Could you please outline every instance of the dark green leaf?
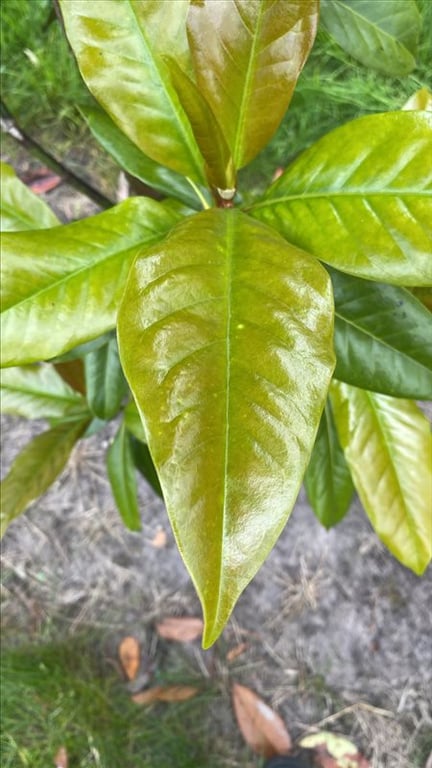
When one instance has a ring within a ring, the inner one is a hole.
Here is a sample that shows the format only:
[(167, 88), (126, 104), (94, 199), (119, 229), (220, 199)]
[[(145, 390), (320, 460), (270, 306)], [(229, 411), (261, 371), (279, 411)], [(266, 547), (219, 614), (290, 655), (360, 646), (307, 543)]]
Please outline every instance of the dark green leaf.
[(88, 421), (75, 421), (57, 425), (33, 439), (16, 458), (9, 472), (1, 484), (1, 535), (3, 535), (9, 524), (26, 509), (31, 502), (45, 492), (65, 467), (73, 447), (84, 431)]
[(340, 439), (358, 494), (376, 532), (397, 559), (417, 574), (421, 574), (430, 562), (432, 551), (432, 487), (431, 478), (432, 456), (432, 444), (430, 424), (413, 401), (396, 399), (334, 382), (331, 393), (334, 415)]
[(176, 197), (187, 205), (197, 209), (201, 209), (201, 204), (188, 181), (181, 175), (168, 169), (146, 156), (116, 125), (106, 113), (99, 109), (91, 108), (84, 108), (83, 112), (92, 133), (103, 147), (118, 163), (122, 168), (145, 184), (164, 194)]
[(325, 136), (301, 155), (270, 188), (263, 200), (252, 207), (251, 214), (275, 228), (290, 241), (340, 270), (369, 279), (401, 285), (432, 285), (432, 113), (402, 111), (363, 117), (339, 128)]
[(139, 256), (132, 268), (119, 314), (119, 345), (123, 367), (145, 423), (146, 434), (178, 545), (200, 596), (206, 621), (205, 646), (216, 640), (240, 593), (256, 572), (274, 544), (293, 507), (310, 455), (333, 368), (333, 306), (329, 276), (316, 260), (287, 243), (275, 233), (236, 210), (209, 210), (186, 219), (162, 242)]
[(198, 86), (211, 108), (228, 142), (236, 168), (244, 167), (267, 144), (285, 114), (299, 75), (313, 44), (318, 18), (318, 0), (243, 0), (216, 2), (212, 0), (191, 3), (188, 19), (188, 30)]
[(88, 411), (86, 403), (83, 397), (65, 382), (52, 365), (44, 364), (36, 366), (31, 366), (5, 369), (1, 373), (1, 409), (3, 413), (18, 415), (31, 419), (42, 419), (61, 418), (71, 414)]
[(124, 377), (119, 358), (116, 338), (112, 338), (102, 347), (88, 354), (84, 359), (86, 387), (87, 400), (94, 415), (101, 419), (109, 420), (116, 415), (128, 390), (126, 381)]
[(146, 439), (141, 418), (136, 405), (134, 401), (130, 401), (127, 405), (124, 411), (124, 422), (129, 432), (139, 441), (146, 442)]
[(406, 75), (414, 69), (418, 39), (421, 27), (421, 17), (415, 0), (361, 0), (321, 0), (321, 22), (327, 31), (346, 52), (366, 66), (392, 76)]
[(343, 518), (348, 510), (353, 495), (354, 489), (350, 473), (337, 434), (330, 401), (328, 400), (323, 413), (311, 458), (305, 477), (305, 486), (308, 498), (318, 519), (327, 528), (334, 526)]
[(161, 487), (157, 473), (147, 445), (134, 437), (131, 437), (131, 443), (132, 447), (133, 459), (135, 466), (157, 494), (162, 498), (163, 496)]
[(2, 366), (19, 365), (58, 356), (82, 343), (98, 337), (115, 325), (118, 304), (124, 289), (126, 278), (133, 259), (143, 246), (161, 239), (180, 217), (173, 212), (164, 210), (162, 204), (143, 198), (131, 198), (112, 209), (85, 220), (47, 230), (4, 234), (2, 240)]
[(335, 377), (355, 386), (393, 396), (417, 399), (432, 399), (432, 315), (410, 292), (402, 288), (363, 280), (349, 276), (335, 270), (330, 270), (335, 300), (335, 348), (337, 360)]
[(108, 474), (114, 498), (124, 524), (132, 531), (140, 531), (141, 523), (138, 505), (136, 475), (135, 465), (134, 465), (130, 438), (123, 424), (117, 434), (107, 453), (107, 464)]
[(163, 59), (164, 55), (180, 56), (180, 62), (188, 57), (186, 46), (186, 16), (188, 9), (188, 0), (177, 0), (173, 3), (162, 0), (153, 0), (143, 3), (136, 0), (124, 0), (120, 3), (109, 0), (82, 0), (76, 2), (60, 1), (66, 32), (77, 59), (83, 77), (89, 89), (123, 132), (147, 155), (155, 161), (199, 182), (204, 182), (203, 161), (195, 141), (190, 125), (170, 80), (169, 72)]
[(1, 196), (1, 209), (0, 227), (1, 231), (18, 231), (32, 229), (44, 229), (57, 226), (59, 221), (47, 204), (30, 191), (17, 177), (13, 169), (5, 163), (1, 162), (1, 180), (0, 184)]

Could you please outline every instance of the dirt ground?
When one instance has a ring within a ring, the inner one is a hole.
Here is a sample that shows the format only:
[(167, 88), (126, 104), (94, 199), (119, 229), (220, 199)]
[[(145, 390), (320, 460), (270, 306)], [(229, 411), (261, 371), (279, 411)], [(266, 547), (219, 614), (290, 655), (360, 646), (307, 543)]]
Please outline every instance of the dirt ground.
[[(321, 727), (350, 735), (370, 758), (373, 768), (418, 768), (432, 748), (432, 613), (431, 606), (432, 568), (420, 579), (399, 564), (377, 540), (357, 499), (346, 518), (338, 527), (327, 533), (315, 519), (302, 491), (290, 520), (268, 560), (239, 601), (226, 631), (214, 649), (205, 652), (193, 645), (188, 660), (200, 675), (216, 679), (224, 706), (218, 708), (220, 732), (233, 727), (228, 698), (229, 679), (236, 680), (254, 689), (279, 711), (294, 738), (309, 728)], [(113, 649), (121, 636), (134, 633), (153, 654), (157, 642), (153, 627), (155, 620), (168, 615), (200, 615), (200, 607), (170, 531), (164, 506), (142, 479), (139, 485), (143, 528), (140, 534), (127, 533), (116, 511), (105, 472), (105, 453), (114, 430), (114, 425), (78, 445), (66, 470), (47, 494), (10, 527), (4, 539), (2, 561), (2, 614), (7, 638), (27, 631), (35, 640), (50, 626), (60, 625), (70, 634), (91, 627), (108, 633)], [(4, 472), (17, 452), (43, 425), (4, 417), (1, 442)], [(95, 208), (64, 187), (48, 194), (63, 219), (89, 215)], [(249, 648), (231, 665), (226, 660), (226, 650), (242, 642)], [(160, 529), (167, 533), (166, 546), (157, 549), (152, 542)], [(226, 755), (226, 766), (247, 766)]]

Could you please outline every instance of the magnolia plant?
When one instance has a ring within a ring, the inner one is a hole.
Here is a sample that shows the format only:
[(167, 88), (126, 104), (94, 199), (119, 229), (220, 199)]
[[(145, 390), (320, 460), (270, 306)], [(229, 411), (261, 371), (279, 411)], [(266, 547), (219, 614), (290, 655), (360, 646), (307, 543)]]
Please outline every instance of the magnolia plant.
[[(108, 476), (123, 520), (133, 530), (140, 528), (135, 470), (140, 469), (164, 499), (177, 543), (203, 605), (206, 648), (220, 635), (238, 597), (271, 550), (288, 519), (304, 477), (309, 501), (321, 522), (328, 528), (345, 516), (355, 487), (377, 535), (403, 564), (421, 575), (431, 558), (431, 440), (428, 422), (414, 401), (432, 399), (432, 317), (426, 303), (432, 280), (432, 117), (424, 91), (407, 110), (364, 116), (331, 132), (298, 156), (263, 194), (255, 198), (239, 182), (239, 171), (266, 146), (285, 114), (318, 28), (319, 0), (59, 0), (65, 30), (85, 81), (101, 108), (86, 111), (90, 128), (116, 159), (163, 198), (134, 197), (88, 219), (61, 226), (51, 211), (25, 188), (8, 166), (3, 168), (4, 226), (11, 231), (3, 235), (2, 391), (4, 412), (48, 420), (51, 428), (34, 439), (16, 459), (3, 483), (3, 527), (9, 525), (61, 472), (75, 443), (115, 417), (120, 427), (107, 455)], [(322, 28), (353, 56), (390, 74), (403, 74), (413, 67), (420, 20), (414, 0), (322, 0)]]

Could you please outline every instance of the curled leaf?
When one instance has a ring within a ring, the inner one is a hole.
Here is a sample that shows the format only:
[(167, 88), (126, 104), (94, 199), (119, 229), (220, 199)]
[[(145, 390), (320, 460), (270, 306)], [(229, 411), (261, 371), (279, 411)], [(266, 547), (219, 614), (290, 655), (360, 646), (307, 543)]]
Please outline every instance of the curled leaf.
[(234, 710), (239, 727), (244, 739), (253, 750), (258, 754), (268, 757), (280, 754), (286, 754), (290, 752), (292, 745), (291, 739), (280, 716), (275, 712), (259, 697), (250, 689), (239, 684), (234, 684), (232, 696)]

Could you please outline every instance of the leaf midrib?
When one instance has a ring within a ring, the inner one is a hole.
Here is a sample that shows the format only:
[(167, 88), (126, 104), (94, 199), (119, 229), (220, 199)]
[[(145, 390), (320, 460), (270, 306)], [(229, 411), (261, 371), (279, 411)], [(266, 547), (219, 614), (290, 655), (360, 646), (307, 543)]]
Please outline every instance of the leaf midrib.
[(236, 167), (241, 167), (241, 163), (243, 155), (246, 116), (251, 95), (251, 82), (254, 76), (255, 64), (257, 56), (256, 50), (258, 46), (260, 37), (262, 24), (265, 13), (264, 6), (264, 1), (259, 6), (259, 13), (257, 22), (252, 39), (252, 46), (251, 46), (240, 107), (235, 142), (233, 152), (233, 156)]
[(39, 397), (45, 400), (55, 400), (68, 402), (75, 405), (81, 402), (85, 403), (84, 398), (77, 393), (77, 397), (73, 394), (65, 395), (48, 393), (43, 390), (31, 390), (19, 387), (12, 387), (6, 384), (1, 384), (0, 389), (6, 392), (19, 393), (33, 397)]
[(309, 193), (301, 193), (275, 198), (270, 198), (254, 204), (247, 209), (247, 212), (252, 213), (257, 209), (266, 207), (268, 208), (281, 203), (297, 202), (298, 201), (312, 199), (324, 199), (336, 197), (369, 199), (375, 197), (415, 197), (419, 198), (432, 197), (432, 190), (419, 191), (403, 190), (397, 189), (373, 191), (367, 189), (363, 190), (349, 192), (345, 191), (328, 191)]

